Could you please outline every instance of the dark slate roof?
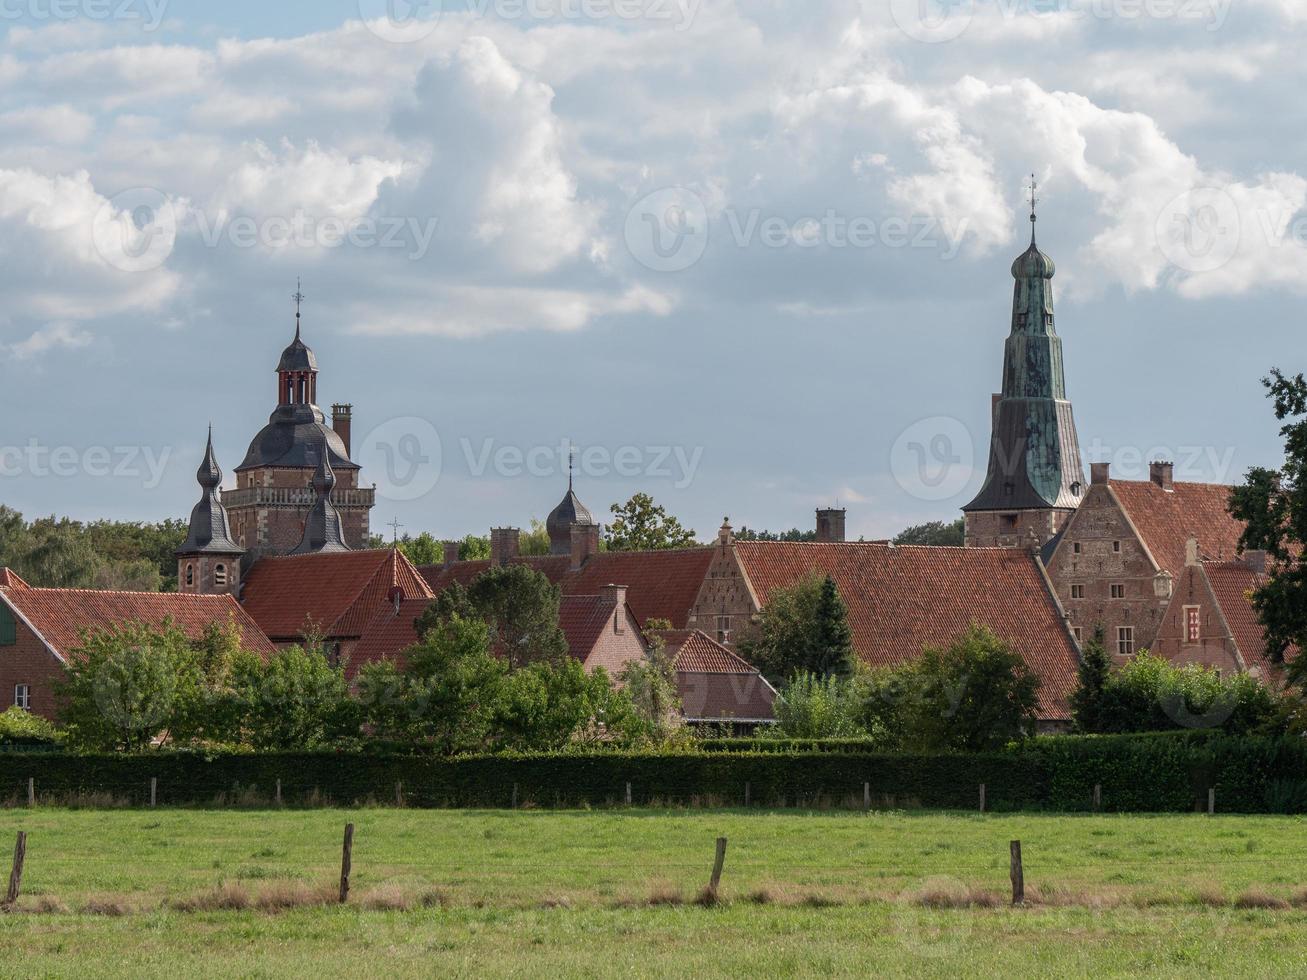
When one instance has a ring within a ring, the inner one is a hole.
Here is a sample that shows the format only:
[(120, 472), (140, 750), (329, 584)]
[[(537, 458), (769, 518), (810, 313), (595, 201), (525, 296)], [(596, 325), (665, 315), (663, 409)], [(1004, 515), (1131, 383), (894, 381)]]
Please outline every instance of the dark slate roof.
[(316, 372), (318, 369), (315, 356), (312, 350), (302, 342), (300, 335), (299, 320), (297, 315), (297, 322), (295, 338), (289, 346), (283, 351), (277, 368), (277, 372)]
[(188, 536), (183, 544), (177, 549), (176, 554), (180, 555), (208, 553), (230, 555), (242, 554), (244, 549), (233, 540), (231, 533), (228, 514), (219, 497), (219, 490), (222, 480), (222, 472), (216, 460), (212, 443), (212, 433), (210, 429), (205, 455), (197, 473), (197, 480), (202, 489), (201, 497), (191, 512)]
[(551, 542), (551, 554), (571, 554), (571, 530), (574, 525), (592, 525), (596, 523), (588, 510), (580, 501), (574, 492), (569, 478), (569, 487), (566, 495), (548, 516), (546, 520), (546, 529)]
[(314, 475), (312, 484), (317, 494), (315, 501), (305, 521), (303, 538), (291, 554), (300, 554), (350, 551), (349, 545), (345, 544), (342, 520), (338, 511), (330, 499), (336, 480), (327, 457), (328, 453), (319, 453), (319, 463)]
[(315, 405), (309, 404), (279, 405), (269, 417), (269, 423), (253, 438), (243, 462), (236, 468), (237, 472), (263, 467), (283, 467), (316, 468), (321, 447), (325, 443), (330, 455), (330, 463), (333, 469), (359, 469), (358, 465), (352, 462), (340, 437), (326, 422), (325, 414)]

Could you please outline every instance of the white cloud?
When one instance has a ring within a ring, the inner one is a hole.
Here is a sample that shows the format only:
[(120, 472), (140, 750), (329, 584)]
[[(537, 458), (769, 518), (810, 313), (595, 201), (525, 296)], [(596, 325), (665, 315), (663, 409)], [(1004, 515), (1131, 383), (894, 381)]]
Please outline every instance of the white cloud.
[(88, 346), (93, 339), (90, 333), (66, 323), (51, 323), (37, 330), (24, 340), (4, 346), (6, 351), (13, 357), (19, 360), (30, 360), (55, 349), (78, 349)]

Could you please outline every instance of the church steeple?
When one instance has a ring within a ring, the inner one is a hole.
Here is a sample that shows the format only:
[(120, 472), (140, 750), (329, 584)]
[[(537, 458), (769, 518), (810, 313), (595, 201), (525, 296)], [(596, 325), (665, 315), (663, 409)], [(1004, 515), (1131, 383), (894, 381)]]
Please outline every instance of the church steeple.
[(328, 448), (325, 443), (320, 447), (319, 460), (312, 482), (316, 495), (315, 501), (305, 521), (303, 537), (299, 545), (290, 554), (351, 551), (345, 542), (343, 524), (340, 514), (331, 500), (331, 495), (336, 483), (336, 478), (330, 464)]
[(592, 527), (597, 524), (588, 510), (580, 501), (573, 489), (573, 478), (575, 450), (569, 451), (568, 489), (566, 495), (548, 516), (546, 520), (546, 530), (551, 542), (550, 553), (555, 555), (572, 554), (572, 530), (574, 526)]
[(318, 369), (314, 352), (301, 340), (301, 306), (305, 297), (297, 279), (297, 292), (291, 297), (295, 303), (295, 335), (290, 345), (282, 352), (277, 369), (279, 378), (278, 405), (312, 405), (316, 403), (316, 384)]
[(1035, 182), (1031, 178), (1031, 246), (1012, 263), (1014, 287), (1010, 333), (1006, 341), (1001, 394), (994, 397), (990, 451), (986, 479), (978, 496), (965, 507), (968, 545), (1022, 546), (1034, 536), (1041, 545), (1052, 537), (1078, 505), (1085, 485), (1071, 403), (1067, 400), (1061, 338), (1056, 334), (1052, 282), (1056, 269), (1053, 260), (1039, 249), (1035, 241), (1036, 211)]
[(196, 474), (202, 492), (200, 499), (192, 510), (187, 538), (177, 550), (179, 591), (209, 594), (234, 591), (239, 575), (239, 559), (245, 550), (233, 540), (227, 512), (218, 495), (223, 476), (214, 452), (210, 425), (205, 454)]

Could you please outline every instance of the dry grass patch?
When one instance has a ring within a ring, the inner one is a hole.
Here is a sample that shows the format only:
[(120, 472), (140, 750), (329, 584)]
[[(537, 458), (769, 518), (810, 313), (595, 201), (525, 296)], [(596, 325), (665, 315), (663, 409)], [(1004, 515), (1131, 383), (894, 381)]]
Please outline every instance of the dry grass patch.
[(187, 898), (176, 900), (170, 903), (173, 909), (184, 912), (195, 912), (225, 910), (243, 910), (250, 907), (251, 899), (247, 889), (235, 883), (224, 883), (210, 890)]
[(274, 912), (306, 907), (322, 906), (334, 903), (338, 900), (337, 892), (328, 886), (311, 887), (299, 881), (285, 881), (270, 885), (261, 890), (255, 900), (255, 907), (263, 911)]
[(944, 878), (933, 878), (927, 880), (916, 894), (910, 897), (917, 903), (925, 907), (933, 909), (971, 908), (991, 908), (1002, 904), (1003, 900), (995, 891), (967, 885), (954, 879)]
[(704, 887), (694, 899), (694, 904), (703, 907), (711, 907), (725, 903), (719, 890), (710, 885)]
[(1218, 908), (1227, 906), (1229, 902), (1224, 889), (1215, 883), (1205, 883), (1196, 887), (1193, 893), (1193, 901), (1200, 906)]
[(131, 906), (122, 898), (118, 896), (96, 896), (86, 900), (81, 907), (82, 914), (110, 917), (119, 917), (127, 915), (132, 911)]
[(646, 903), (650, 906), (669, 906), (682, 905), (685, 901), (684, 896), (680, 888), (665, 882), (659, 882), (652, 885)]
[(1234, 907), (1240, 909), (1261, 909), (1282, 910), (1290, 907), (1289, 901), (1274, 895), (1257, 886), (1252, 886), (1239, 895), (1234, 902)]
[(448, 892), (442, 889), (434, 888), (425, 891), (419, 895), (417, 902), (422, 908), (446, 908), (452, 904), (452, 897)]
[(364, 893), (359, 900), (362, 907), (369, 910), (380, 911), (405, 911), (412, 907), (411, 896), (398, 886), (391, 884), (377, 886)]

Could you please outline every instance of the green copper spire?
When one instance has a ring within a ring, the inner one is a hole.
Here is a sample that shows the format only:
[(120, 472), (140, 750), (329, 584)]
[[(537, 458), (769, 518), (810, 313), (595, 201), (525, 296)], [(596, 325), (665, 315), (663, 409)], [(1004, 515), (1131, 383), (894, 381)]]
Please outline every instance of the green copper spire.
[(1084, 489), (1083, 474), (1071, 404), (1067, 401), (1061, 338), (1055, 332), (1052, 281), (1056, 271), (1055, 263), (1035, 244), (1035, 185), (1032, 177), (1031, 198), (1032, 241), (1030, 247), (1013, 262), (1014, 291), (1010, 333), (1005, 345), (1002, 391), (995, 404), (987, 480), (976, 498), (963, 511), (1076, 508)]

